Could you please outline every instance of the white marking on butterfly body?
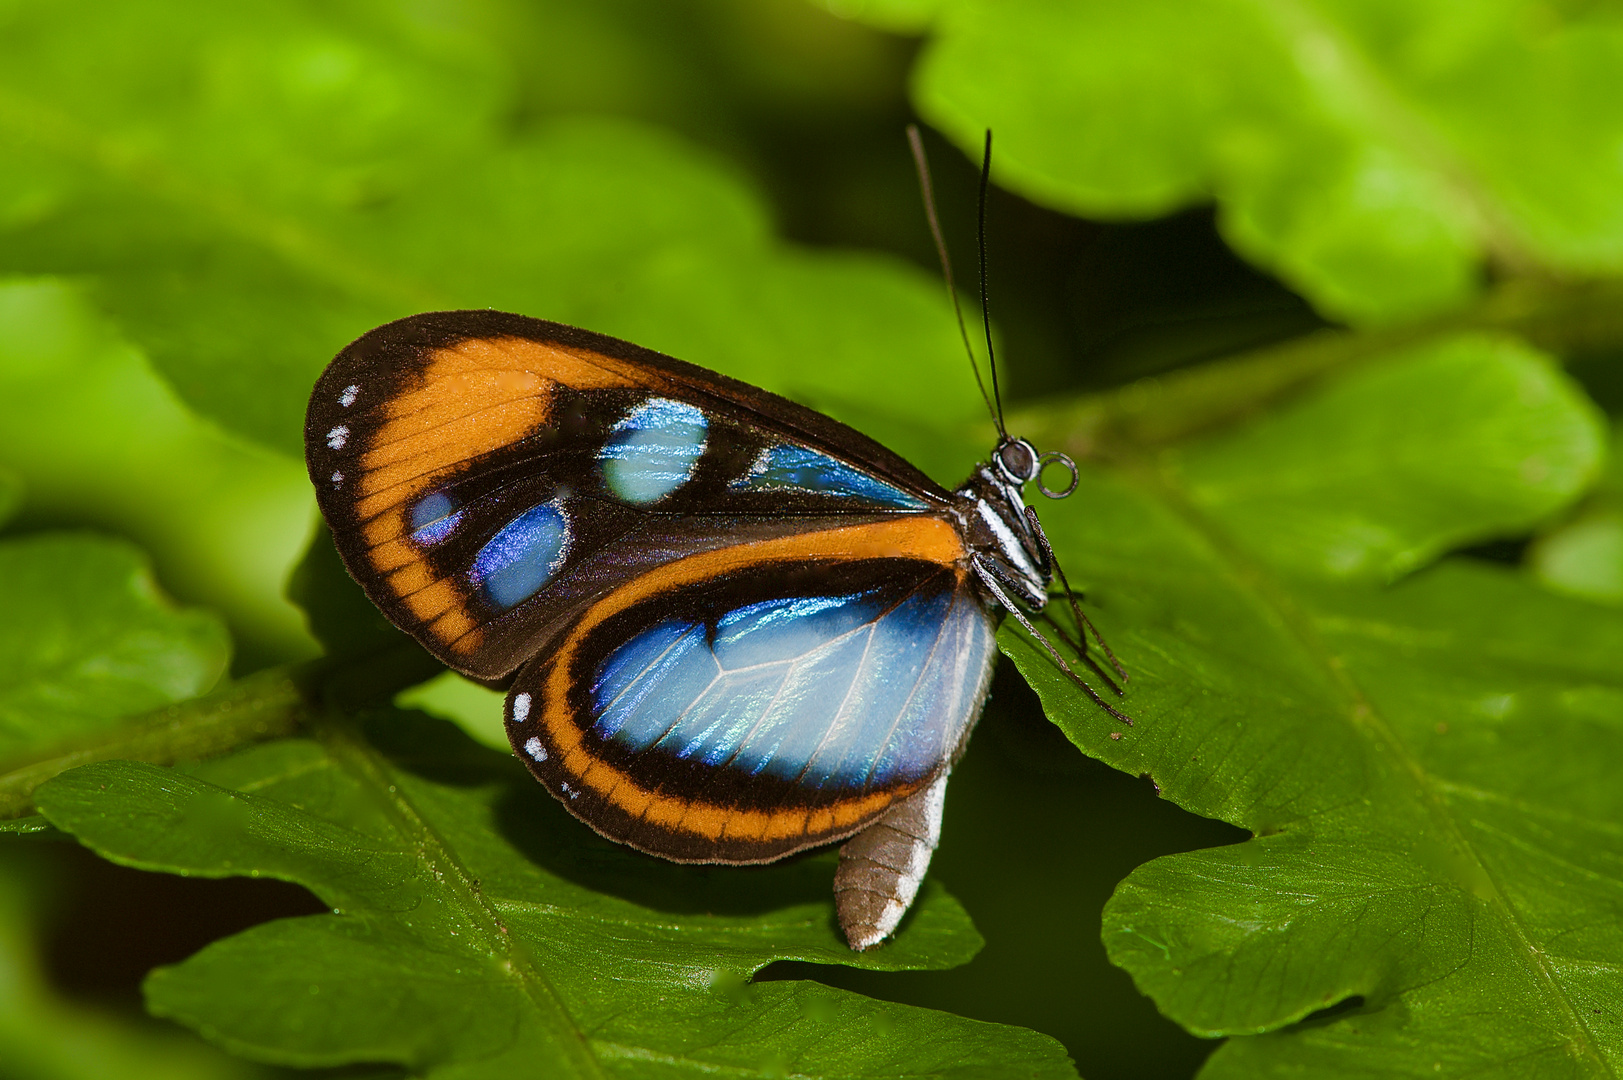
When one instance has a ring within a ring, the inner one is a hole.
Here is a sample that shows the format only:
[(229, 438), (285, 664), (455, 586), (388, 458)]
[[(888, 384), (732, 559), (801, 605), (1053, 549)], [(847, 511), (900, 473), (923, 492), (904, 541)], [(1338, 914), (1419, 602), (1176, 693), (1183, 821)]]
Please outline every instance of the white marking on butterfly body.
[(340, 405), (346, 408), (350, 407), (358, 397), (359, 390), (359, 386), (353, 384), (346, 387), (341, 393), (338, 399)]
[(539, 737), (532, 737), (524, 743), (524, 750), (537, 762), (545, 762), (549, 756)]
[(1024, 546), (1007, 524), (990, 504), (983, 499), (976, 502), (977, 513), (997, 539), (1000, 553), (1006, 561), (1015, 567), (1027, 581), (1040, 583), (1044, 581), (1043, 575), (1032, 561)]
[(332, 449), (337, 450), (345, 447), (350, 431), (347, 425), (337, 425), (330, 430), (327, 435), (327, 445)]
[(514, 696), (511, 709), (511, 723), (521, 723), (525, 721), (529, 714), (531, 703), (531, 695), (527, 693), (519, 693)]

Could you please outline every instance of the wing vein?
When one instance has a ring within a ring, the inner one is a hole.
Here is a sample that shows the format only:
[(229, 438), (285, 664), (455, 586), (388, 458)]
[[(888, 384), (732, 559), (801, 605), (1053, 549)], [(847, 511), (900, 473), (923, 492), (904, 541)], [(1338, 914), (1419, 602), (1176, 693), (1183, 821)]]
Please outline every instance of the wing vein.
[[(943, 621), (931, 645), (931, 649), (920, 668), (912, 688), (893, 719), (884, 739), (880, 743), (872, 763), (864, 775), (860, 791), (867, 791), (874, 771), (877, 767), (885, 749), (895, 734), (902, 718), (917, 694), (920, 687), (946, 634), (952, 611), (957, 606), (955, 597), (949, 605), (949, 619)], [(919, 592), (916, 587), (912, 593)]]

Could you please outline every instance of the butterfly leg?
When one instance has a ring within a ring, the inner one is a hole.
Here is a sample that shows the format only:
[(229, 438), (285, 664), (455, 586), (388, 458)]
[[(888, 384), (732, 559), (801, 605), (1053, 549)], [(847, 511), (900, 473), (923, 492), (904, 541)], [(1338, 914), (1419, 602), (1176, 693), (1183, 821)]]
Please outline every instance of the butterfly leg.
[(1111, 716), (1129, 726), (1133, 723), (1132, 719), (1106, 702), (1093, 687), (1080, 677), (1059, 653), (1045, 635), (1038, 630), (998, 583), (995, 574), (977, 557), (971, 562), (977, 574), (990, 592), (1048, 654), (1064, 674), (1086, 693), (1092, 701)]
[(852, 949), (860, 952), (876, 945), (895, 930), (917, 894), (939, 838), (948, 772), (944, 770), (929, 786), (904, 799), (841, 847), (833, 886), (840, 925)]
[[(1074, 618), (1085, 643), (1085, 632), (1090, 631), (1098, 642), (1115, 671), (1125, 684), (1130, 678), (1129, 674), (1117, 659), (1102, 635), (1082, 610), (1060, 563), (1054, 553), (1034, 507), (1027, 505), (1025, 509), (1025, 515), (1030, 526), (1038, 539), (1049, 562), (1058, 574)], [(1123, 692), (1112, 684), (1119, 696)], [(1109, 681), (1108, 677), (1101, 671), (1099, 675)], [(1080, 651), (1085, 655), (1086, 649)], [(1098, 671), (1097, 664), (1093, 668)]]

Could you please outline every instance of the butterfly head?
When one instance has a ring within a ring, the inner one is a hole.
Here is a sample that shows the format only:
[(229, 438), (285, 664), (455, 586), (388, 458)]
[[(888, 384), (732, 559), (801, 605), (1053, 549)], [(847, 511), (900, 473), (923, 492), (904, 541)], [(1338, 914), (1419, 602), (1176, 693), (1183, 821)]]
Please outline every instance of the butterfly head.
[[(1028, 512), (1022, 489), (1034, 480), (1045, 495), (1060, 499), (1074, 492), (1078, 481), (1076, 467), (1068, 456), (1057, 452), (1039, 453), (1029, 441), (1004, 435), (986, 461), (957, 492), (967, 502), (970, 512), (965, 514), (967, 536), (978, 560), (991, 569), (1019, 603), (1034, 611), (1043, 609), (1053, 572), (1052, 559)], [(1049, 465), (1058, 465), (1070, 471), (1070, 482), (1064, 489), (1050, 489), (1041, 477)]]
[[(1030, 441), (1005, 435), (992, 454), (992, 463), (1006, 483), (1017, 488), (1034, 481), (1045, 496), (1054, 499), (1065, 498), (1074, 492), (1079, 482), (1079, 473), (1073, 460), (1066, 454), (1056, 451), (1039, 454)], [(1068, 471), (1070, 477), (1067, 486), (1062, 489), (1051, 489), (1042, 478), (1043, 473), (1050, 465), (1060, 467)]]

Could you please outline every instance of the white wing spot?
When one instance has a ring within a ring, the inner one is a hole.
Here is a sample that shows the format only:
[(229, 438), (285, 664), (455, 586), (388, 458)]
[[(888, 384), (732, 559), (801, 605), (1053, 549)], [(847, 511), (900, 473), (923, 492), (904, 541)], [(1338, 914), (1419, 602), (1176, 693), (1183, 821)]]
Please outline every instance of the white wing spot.
[(340, 486), (344, 478), (342, 471), (334, 471), (331, 476), (331, 480), (334, 486)]
[(338, 425), (331, 429), (327, 436), (327, 445), (332, 449), (337, 450), (345, 447), (349, 434), (349, 428), (345, 425)]
[(341, 393), (338, 399), (340, 405), (347, 408), (351, 406), (358, 397), (359, 390), (359, 386), (353, 384), (346, 387)]
[(531, 702), (531, 697), (529, 693), (519, 693), (514, 696), (511, 709), (511, 723), (522, 723), (528, 718)]
[(539, 737), (530, 737), (523, 746), (525, 750), (536, 762), (545, 762), (549, 756)]

